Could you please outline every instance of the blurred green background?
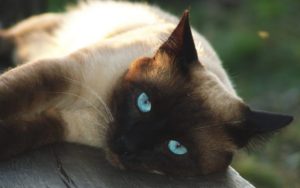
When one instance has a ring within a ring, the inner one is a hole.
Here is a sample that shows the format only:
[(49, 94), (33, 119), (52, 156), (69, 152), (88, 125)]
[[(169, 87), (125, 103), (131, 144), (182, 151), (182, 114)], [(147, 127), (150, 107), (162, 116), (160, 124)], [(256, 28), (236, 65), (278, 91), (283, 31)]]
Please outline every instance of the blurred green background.
[[(177, 0), (166, 0), (162, 1), (154, 0), (142, 1), (156, 5), (176, 15), (180, 16), (184, 9), (189, 8), (191, 12), (191, 24), (209, 40), (218, 53), (231, 77), (239, 94), (253, 107), (268, 110), (293, 114), (296, 118), (293, 124), (276, 135), (265, 144), (238, 153), (234, 160), (233, 166), (247, 179), (257, 187), (272, 188), (282, 187), (295, 188), (300, 187), (300, 67), (300, 0), (294, 0), (187, 0), (183, 1)], [(77, 0), (30, 0), (26, 1), (18, 0), (10, 0), (10, 2), (33, 4), (37, 6), (27, 8), (31, 11), (15, 13), (8, 18), (13, 18), (1, 24), (5, 26), (10, 25), (17, 20), (30, 15), (46, 11), (63, 11), (66, 4), (73, 3)], [(1, 5), (9, 0), (0, 0)]]

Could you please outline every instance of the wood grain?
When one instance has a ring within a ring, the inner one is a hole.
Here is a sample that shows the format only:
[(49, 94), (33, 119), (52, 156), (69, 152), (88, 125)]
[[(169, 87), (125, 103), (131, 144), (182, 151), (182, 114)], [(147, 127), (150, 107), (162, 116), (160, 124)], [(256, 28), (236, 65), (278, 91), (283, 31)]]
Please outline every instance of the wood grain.
[(0, 162), (0, 187), (19, 188), (67, 188), (125, 188), (155, 188), (159, 187), (172, 188), (189, 187), (193, 188), (200, 187), (225, 187), (223, 188), (253, 187), (236, 172), (230, 167), (227, 172), (204, 177), (194, 178), (178, 178), (137, 172), (123, 171), (113, 168), (105, 159), (101, 150), (84, 146), (69, 144), (60, 144), (44, 147), (35, 151), (29, 152), (8, 161), (4, 161)]

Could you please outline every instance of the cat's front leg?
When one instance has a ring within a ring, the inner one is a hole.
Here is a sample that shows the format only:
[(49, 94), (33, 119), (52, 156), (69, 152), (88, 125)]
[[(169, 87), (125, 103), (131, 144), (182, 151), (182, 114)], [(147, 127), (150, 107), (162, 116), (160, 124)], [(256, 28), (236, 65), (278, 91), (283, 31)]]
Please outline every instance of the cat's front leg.
[(18, 154), (28, 150), (37, 148), (44, 145), (48, 144), (62, 141), (64, 133), (64, 122), (59, 113), (55, 112), (54, 110), (50, 110), (41, 114), (35, 115), (28, 117), (22, 117), (0, 121), (0, 160), (8, 159)]
[(23, 65), (4, 73), (0, 77), (0, 119), (4, 120), (8, 118), (22, 116), (35, 113), (38, 113), (52, 106), (62, 100), (66, 100), (72, 97), (63, 94), (69, 92), (76, 93), (75, 87), (72, 87), (71, 80), (80, 79), (79, 77), (76, 77), (76, 62), (72, 63), (61, 60), (45, 60), (37, 62)]
[[(71, 80), (75, 80), (80, 81), (80, 70), (84, 69), (76, 62), (67, 61), (62, 59), (45, 60), (20, 66), (7, 72), (0, 76), (0, 159), (5, 159), (32, 148), (36, 148), (43, 145), (61, 141), (63, 140), (65, 129), (65, 121), (61, 112), (61, 107), (59, 104), (69, 101), (68, 105), (72, 105), (73, 97), (80, 96), (78, 86), (73, 86)], [(74, 95), (65, 95), (65, 93), (71, 93)]]

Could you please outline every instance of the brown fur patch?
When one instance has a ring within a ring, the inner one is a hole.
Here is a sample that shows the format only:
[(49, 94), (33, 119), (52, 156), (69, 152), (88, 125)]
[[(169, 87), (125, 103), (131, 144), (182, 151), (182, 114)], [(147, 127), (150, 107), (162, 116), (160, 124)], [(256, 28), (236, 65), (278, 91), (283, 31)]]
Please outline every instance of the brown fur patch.
[(138, 59), (131, 63), (129, 69), (129, 70), (125, 77), (126, 80), (133, 80), (137, 78), (135, 77), (144, 76), (142, 75), (138, 74), (143, 72), (143, 73), (147, 72), (148, 67), (152, 65), (151, 64), (152, 59), (150, 58), (144, 57), (139, 59)]
[(223, 170), (228, 167), (231, 162), (233, 154), (237, 149), (237, 147), (230, 136), (226, 134), (225, 128), (221, 126), (216, 127), (212, 126), (205, 127), (207, 128), (201, 127), (197, 128), (191, 133), (194, 137), (195, 141), (198, 144), (194, 146), (198, 148), (198, 164), (200, 167), (202, 174), (208, 174), (214, 172)]
[(11, 70), (0, 76), (0, 104), (1, 108), (0, 112), (0, 116), (3, 120), (11, 116), (14, 116), (23, 112), (29, 113), (34, 107), (41, 106), (46, 106), (58, 96), (61, 94), (59, 93), (68, 89), (70, 85), (69, 81), (64, 78), (68, 76), (68, 72), (65, 68), (61, 62), (52, 60), (53, 61), (42, 61), (34, 63), (24, 65)]
[(203, 69), (193, 69), (192, 73), (192, 80), (194, 87), (192, 95), (201, 98), (202, 104), (200, 104), (213, 113), (216, 120), (222, 122), (240, 121), (243, 116), (243, 112), (247, 107), (241, 99), (233, 95), (229, 92), (227, 90), (222, 83), (217, 77), (206, 70), (202, 68)]
[(52, 111), (43, 112), (43, 113), (29, 117), (23, 118), (15, 118), (6, 120), (0, 122), (0, 158), (1, 160), (10, 158), (11, 157), (27, 150), (32, 149), (48, 144), (56, 142), (62, 141), (64, 133), (63, 127), (64, 123), (61, 117), (56, 111), (52, 110)]

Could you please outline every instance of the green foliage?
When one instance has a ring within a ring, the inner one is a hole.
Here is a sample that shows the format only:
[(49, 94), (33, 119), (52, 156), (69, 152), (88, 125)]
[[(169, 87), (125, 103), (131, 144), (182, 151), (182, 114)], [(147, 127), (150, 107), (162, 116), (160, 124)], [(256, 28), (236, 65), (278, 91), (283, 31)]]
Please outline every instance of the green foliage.
[[(235, 164), (235, 167), (237, 167), (239, 171), (239, 172), (243, 177), (247, 177), (247, 180), (253, 183), (256, 187), (273, 188), (279, 188), (283, 187), (283, 183), (281, 178), (280, 177), (280, 176), (273, 167), (263, 164), (259, 163), (258, 158), (257, 160), (254, 156), (252, 157), (247, 156), (245, 157), (244, 157), (243, 161), (240, 160), (239, 163)], [(261, 165), (256, 165), (259, 164)]]
[(59, 12), (64, 11), (67, 5), (72, 4), (74, 4), (78, 1), (76, 0), (47, 0), (48, 8), (49, 11), (54, 12)]
[(300, 176), (300, 153), (298, 150), (300, 141), (299, 137), (300, 129), (300, 124), (299, 122), (286, 129), (281, 133), (274, 136), (271, 141), (261, 146), (257, 146), (252, 149), (248, 152), (239, 152), (234, 161), (233, 165), (241, 174), (244, 177), (258, 187), (264, 187), (268, 188), (279, 187), (283, 187), (296, 188), (300, 186), (299, 178)]

